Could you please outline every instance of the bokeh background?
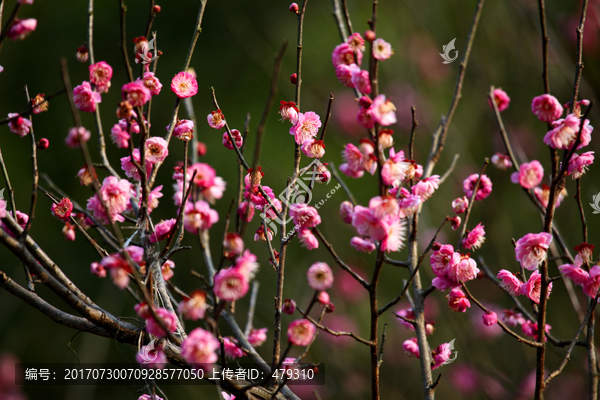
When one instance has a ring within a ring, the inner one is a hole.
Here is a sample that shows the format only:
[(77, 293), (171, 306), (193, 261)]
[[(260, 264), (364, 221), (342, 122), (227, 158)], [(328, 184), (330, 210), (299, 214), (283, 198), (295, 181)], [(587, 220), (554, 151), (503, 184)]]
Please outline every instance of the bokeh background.
[[(512, 100), (503, 117), (520, 162), (537, 159), (549, 170), (548, 150), (541, 141), (547, 129), (530, 111), (531, 98), (543, 93), (541, 47), (536, 0), (488, 0), (484, 5), (464, 83), (461, 101), (449, 130), (446, 148), (434, 173), (444, 174), (454, 154), (461, 154), (456, 169), (425, 206), (420, 223), (422, 249), (445, 216), (452, 215), (451, 200), (462, 195), (462, 179), (479, 170), (484, 158), (504, 149), (486, 98), (490, 84), (505, 90)], [(293, 100), (295, 87), (287, 79), (295, 70), (296, 17), (288, 11), (289, 2), (270, 0), (251, 2), (223, 0), (208, 2), (199, 40), (191, 65), (198, 75), (199, 93), (192, 100), (199, 122), (198, 137), (209, 149), (201, 161), (209, 163), (229, 184), (223, 198), (214, 205), (222, 218), (212, 229), (212, 253), (218, 255), (226, 211), (237, 194), (237, 161), (234, 153), (221, 146), (222, 133), (209, 128), (203, 119), (212, 109), (209, 87), (214, 86), (230, 126), (241, 130), (247, 113), (252, 116), (245, 154), (252, 155), (257, 126), (267, 97), (275, 53), (287, 37), (290, 41), (282, 66), (276, 100)], [(380, 65), (380, 89), (396, 103), (398, 123), (394, 125), (395, 149), (406, 149), (410, 130), (410, 106), (415, 104), (419, 122), (415, 147), (416, 162), (424, 163), (441, 114), (445, 116), (453, 94), (459, 62), (443, 64), (439, 52), (453, 37), (461, 59), (476, 1), (442, 1), (395, 0), (379, 2), (378, 36), (393, 44), (394, 56)], [(439, 398), (500, 399), (530, 398), (536, 352), (495, 329), (482, 326), (480, 312), (474, 307), (463, 314), (449, 311), (443, 294), (435, 292), (427, 300), (427, 318), (435, 320), (436, 332), (429, 338), (432, 347), (456, 338), (457, 361), (440, 369), (442, 377), (437, 390)], [(23, 86), (28, 85), (32, 95), (61, 90), (59, 59), (66, 56), (74, 86), (89, 78), (87, 66), (76, 62), (75, 51), (87, 38), (87, 3), (79, 1), (37, 2), (22, 9), (21, 17), (38, 18), (38, 29), (24, 41), (5, 41), (0, 56), (0, 115), (26, 110)], [(13, 358), (26, 362), (134, 362), (134, 347), (77, 332), (59, 325), (6, 292), (0, 290), (0, 352), (9, 371)], [(326, 138), (327, 152), (323, 160), (339, 165), (344, 144), (357, 143), (365, 133), (355, 122), (356, 107), (353, 93), (337, 81), (329, 56), (340, 40), (330, 1), (310, 1), (306, 10), (301, 109), (315, 111), (324, 118), (330, 92), (334, 94), (333, 113)], [(510, 182), (510, 173), (489, 167), (487, 173), (494, 183), (492, 195), (474, 207), (469, 226), (484, 223), (487, 241), (473, 256), (481, 256), (492, 270), (517, 270), (511, 239), (542, 230), (539, 214), (519, 187)], [(135, 318), (132, 295), (90, 274), (89, 265), (98, 257), (80, 234), (75, 242), (64, 241), (61, 223), (49, 216), (50, 201), (41, 194), (31, 235), (78, 286), (103, 307), (120, 317)], [(369, 318), (366, 293), (338, 268), (324, 248), (308, 252), (294, 239), (289, 247), (284, 296), (305, 306), (312, 295), (305, 279), (307, 268), (316, 261), (327, 261), (335, 270), (335, 283), (330, 295), (337, 309), (323, 321), (334, 329), (350, 330), (367, 337)], [(151, 134), (164, 135), (175, 98), (168, 85), (183, 64), (199, 6), (197, 1), (165, 2), (155, 22), (158, 48), (163, 52), (156, 74), (165, 87), (153, 101)], [(303, 399), (313, 398), (315, 388), (323, 399), (362, 399), (370, 397), (368, 349), (351, 339), (334, 337), (321, 333), (306, 360), (327, 364), (327, 385), (296, 389)], [(67, 148), (63, 141), (72, 122), (65, 95), (51, 101), (49, 111), (34, 117), (35, 136), (50, 139), (50, 149), (39, 152), (39, 170), (82, 205), (92, 193), (74, 177), (83, 163), (79, 151)], [(551, 92), (563, 103), (570, 99), (575, 68), (575, 33), (581, 2), (546, 2), (550, 44), (549, 68)], [(126, 77), (120, 49), (119, 2), (97, 2), (95, 9), (94, 42), (96, 61), (106, 60), (114, 69), (113, 86), (100, 105), (105, 133), (117, 122), (114, 112)], [(389, 325), (381, 377), (382, 398), (411, 399), (422, 398), (419, 362), (403, 354), (401, 343), (412, 336), (389, 312), (380, 321)], [(279, 194), (293, 168), (293, 142), (286, 124), (279, 123), (276, 106), (270, 111), (260, 161), (265, 176), (263, 182)], [(338, 204), (347, 198), (341, 189), (321, 207), (322, 231), (346, 262), (367, 276), (372, 270), (375, 255), (357, 254), (348, 243), (355, 231), (338, 217)], [(246, 234), (246, 245), (260, 258), (259, 291), (254, 327), (269, 327), (269, 340), (258, 351), (270, 360), (275, 276), (265, 244), (251, 241), (259, 222), (255, 217)], [(19, 210), (29, 210), (31, 179), (29, 137), (22, 139), (1, 126), (0, 144), (12, 181)], [(600, 42), (600, 1), (590, 1), (585, 29), (583, 78), (579, 97), (598, 101)], [(142, 392), (133, 386), (27, 387), (18, 393), (31, 399), (136, 399)], [(585, 398), (587, 375), (584, 349), (577, 348), (563, 374), (550, 383), (547, 399)], [(580, 322), (560, 280), (550, 298), (548, 320), (556, 337), (570, 340)], [(184, 242), (195, 249), (176, 253), (174, 283), (188, 292), (202, 284), (189, 270), (204, 272), (205, 267), (195, 237), (187, 233)], [(556, 221), (570, 249), (583, 241), (572, 180), (567, 181), (568, 196), (557, 211)], [(154, 221), (174, 217), (171, 169), (183, 157), (183, 147), (175, 140), (157, 181), (164, 186), (160, 207), (152, 213)], [(590, 242), (599, 244), (598, 219), (588, 204), (599, 190), (599, 169), (594, 164), (583, 180), (582, 195), (589, 226)], [(144, 34), (148, 13), (147, 1), (127, 1), (127, 49), (133, 58), (132, 38)], [(509, 297), (483, 279), (469, 284), (473, 293), (496, 311), (512, 306)], [(381, 279), (380, 302), (396, 297), (408, 272), (388, 265)], [(164, 386), (169, 399), (219, 398), (213, 386)], [(366, 176), (358, 180), (344, 178), (360, 205), (376, 194), (376, 179)], [(365, 32), (372, 7), (369, 1), (347, 1), (355, 31)], [(22, 264), (5, 249), (0, 247), (0, 268), (23, 285)], [(548, 347), (547, 368), (556, 369), (566, 350)], [(36, 292), (65, 311), (65, 303), (40, 284)], [(107, 152), (115, 167), (126, 153), (109, 143)], [(236, 304), (239, 322), (244, 325), (248, 298)], [(332, 184), (315, 188), (314, 202), (324, 199)], [(457, 233), (446, 228), (439, 240), (455, 244)], [(429, 285), (433, 276), (427, 262), (422, 270), (424, 285)], [(93, 115), (85, 114), (82, 123), (95, 134)], [(599, 108), (590, 112), (591, 125), (598, 124)], [(406, 249), (390, 257), (405, 260)], [(15, 3), (6, 1), (4, 19)], [(599, 149), (597, 140), (593, 140), (587, 151)], [(559, 275), (555, 264), (551, 263), (550, 276)], [(284, 314), (284, 328), (293, 318)], [(586, 301), (576, 287), (580, 303)]]

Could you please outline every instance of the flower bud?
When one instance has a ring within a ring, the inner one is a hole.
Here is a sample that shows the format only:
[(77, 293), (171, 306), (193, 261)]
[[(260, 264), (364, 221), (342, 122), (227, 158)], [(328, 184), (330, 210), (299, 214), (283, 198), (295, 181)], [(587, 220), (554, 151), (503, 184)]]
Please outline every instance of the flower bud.
[(298, 14), (299, 10), (298, 4), (297, 3), (293, 3), (289, 6), (289, 10), (294, 13), (297, 14)]
[(290, 82), (295, 85), (296, 83), (297, 85), (297, 73), (294, 73), (290, 75)]
[(46, 138), (41, 138), (37, 143), (37, 148), (41, 150), (44, 150), (48, 148), (49, 146), (49, 140)]
[(370, 30), (366, 30), (363, 36), (365, 40), (366, 41), (371, 42), (375, 40), (376, 39), (376, 35), (374, 31)]

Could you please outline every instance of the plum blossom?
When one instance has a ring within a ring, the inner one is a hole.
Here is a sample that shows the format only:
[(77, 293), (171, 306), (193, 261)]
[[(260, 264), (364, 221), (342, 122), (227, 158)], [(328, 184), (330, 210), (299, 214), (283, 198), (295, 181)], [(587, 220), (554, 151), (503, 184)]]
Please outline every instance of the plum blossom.
[(262, 345), (266, 340), (267, 338), (267, 333), (268, 329), (265, 327), (266, 328), (255, 329), (251, 329), (251, 330), (248, 336), (248, 340), (251, 345), (255, 347)]
[(589, 274), (589, 278), (585, 284), (584, 288), (584, 292), (591, 298), (595, 298), (600, 288), (600, 265), (594, 265), (590, 270)]
[[(137, 181), (141, 181), (140, 172), (133, 162), (134, 160), (139, 164), (141, 161), (139, 149), (135, 148), (132, 152), (132, 156), (129, 156), (121, 158), (121, 164), (122, 168), (125, 172), (126, 176)], [(145, 167), (147, 176), (149, 178), (152, 169), (152, 165), (147, 159)], [(133, 161), (131, 160), (133, 155)]]
[(37, 20), (33, 18), (26, 19), (22, 20), (15, 18), (15, 22), (10, 28), (6, 34), (6, 36), (13, 40), (21, 40), (25, 38), (35, 30), (37, 26)]
[(94, 112), (96, 109), (96, 103), (101, 103), (101, 97), (100, 93), (93, 91), (89, 82), (84, 81), (81, 85), (77, 86), (73, 89), (73, 99), (76, 106), (80, 111), (87, 112)]
[[(109, 220), (123, 222), (125, 218), (120, 214), (127, 210), (131, 196), (131, 184), (125, 179), (120, 180), (113, 176), (108, 176), (103, 181), (100, 191), (88, 200), (87, 205), (87, 209), (92, 212), (94, 218), (104, 224), (109, 224)], [(102, 202), (106, 205), (109, 215), (108, 217), (104, 208)]]
[[(492, 190), (492, 183), (490, 179), (485, 174), (481, 176), (480, 184), (474, 199), (475, 201), (479, 201), (484, 199), (489, 196)], [(466, 195), (466, 197), (470, 199), (473, 194), (473, 191), (477, 182), (479, 178), (479, 174), (472, 174), (463, 181), (463, 189)]]
[(403, 247), (406, 236), (406, 220), (396, 215), (386, 215), (379, 222), (384, 235), (381, 239), (381, 251), (392, 252), (398, 251)]
[(430, 261), (432, 269), (435, 275), (439, 277), (444, 277), (448, 275), (448, 270), (451, 265), (457, 265), (460, 261), (460, 254), (457, 252), (455, 252), (452, 245), (443, 245), (436, 251), (434, 251), (430, 257)]
[[(241, 133), (236, 129), (232, 129), (231, 132), (233, 138), (234, 138), (236, 146), (239, 148), (242, 146), (243, 140)], [(223, 135), (223, 138), (222, 145), (228, 149), (232, 150), (235, 148), (232, 141), (230, 139), (229, 135), (226, 131)]]
[(456, 199), (452, 201), (452, 207), (453, 211), (457, 214), (461, 214), (465, 212), (468, 207), (469, 203), (469, 201), (466, 196), (461, 197), (463, 198), (456, 198)]
[(362, 51), (358, 50), (355, 52), (354, 48), (350, 44), (346, 43), (342, 43), (334, 48), (334, 50), (332, 53), (332, 62), (334, 67), (336, 67), (340, 64), (344, 64), (349, 65), (354, 63), (360, 65), (362, 61), (363, 56)]
[(226, 124), (226, 122), (223, 114), (220, 109), (215, 110), (217, 111), (213, 111), (207, 116), (207, 120), (210, 127), (215, 129), (219, 129), (223, 128)]
[(301, 145), (307, 140), (317, 135), (318, 131), (322, 124), (321, 123), (320, 118), (315, 112), (310, 111), (305, 113), (299, 113), (297, 121), (295, 125), (290, 129), (289, 133), (295, 136), (295, 140), (297, 144)]
[[(194, 126), (194, 122), (190, 120), (178, 120), (173, 130), (173, 135), (177, 138), (184, 141), (188, 141), (193, 138)], [(170, 126), (171, 125), (167, 126), (167, 130), (170, 130)]]
[(51, 213), (56, 217), (65, 222), (69, 221), (73, 208), (73, 204), (69, 198), (64, 198), (58, 203), (53, 203), (51, 207)]
[(151, 243), (155, 243), (163, 240), (169, 237), (173, 229), (176, 224), (176, 220), (173, 218), (168, 220), (159, 222), (160, 223), (156, 224), (154, 233), (151, 234), (149, 239)]
[(411, 187), (412, 193), (420, 197), (423, 202), (427, 200), (434, 192), (434, 191), (438, 189), (438, 184), (440, 179), (439, 175), (434, 175), (420, 181), (416, 184)]
[(521, 238), (516, 243), (515, 252), (517, 261), (519, 261), (524, 268), (532, 271), (537, 269), (546, 257), (549, 245), (552, 241), (552, 235), (548, 233), (543, 232), (537, 234), (529, 233)]
[(346, 86), (350, 88), (354, 88), (355, 86), (352, 79), (354, 74), (356, 73), (360, 74), (361, 70), (356, 64), (353, 63), (349, 65), (345, 64), (341, 64), (337, 65), (335, 72), (337, 78), (339, 82)]
[(282, 100), (280, 102), (279, 113), (282, 117), (281, 121), (289, 121), (292, 125), (296, 125), (298, 121), (299, 111), (295, 103), (291, 101), (287, 102)]
[(209, 203), (203, 200), (200, 200), (194, 203), (189, 202), (185, 204), (184, 219), (184, 226), (187, 231), (194, 234), (198, 234), (200, 230), (205, 230), (210, 228), (214, 223), (218, 222), (219, 218), (217, 211), (210, 208)]
[[(360, 92), (364, 94), (370, 94), (372, 89), (370, 81), (369, 72), (364, 70), (356, 69), (351, 70), (351, 81), (352, 87), (356, 88)], [(336, 72), (337, 74), (337, 67)]]
[(573, 179), (577, 179), (584, 175), (586, 171), (588, 166), (594, 162), (594, 152), (590, 151), (579, 155), (575, 153), (573, 155), (569, 161), (567, 168), (567, 174), (572, 176)]
[(445, 362), (449, 360), (452, 354), (451, 346), (450, 343), (441, 343), (436, 349), (432, 351), (433, 361), (432, 371), (442, 366)]
[(301, 149), (304, 154), (308, 157), (313, 158), (322, 158), (325, 154), (325, 145), (322, 140), (316, 140), (312, 138), (307, 140), (302, 144)]
[(417, 338), (413, 338), (405, 341), (403, 343), (402, 347), (406, 354), (410, 356), (412, 356), (416, 358), (420, 358), (420, 353), (417, 341)]
[(349, 201), (343, 201), (340, 205), (340, 215), (344, 223), (352, 223), (352, 215), (354, 207), (352, 203)]
[(168, 144), (164, 138), (155, 136), (150, 138), (146, 140), (145, 144), (145, 148), (146, 152), (145, 157), (146, 161), (152, 164), (162, 163), (169, 154), (168, 149)]
[(484, 227), (480, 222), (476, 227), (469, 231), (462, 241), (462, 246), (467, 249), (476, 249), (480, 248), (485, 241), (485, 234)]
[(323, 262), (317, 262), (310, 267), (307, 272), (307, 279), (310, 287), (315, 290), (323, 291), (328, 289), (332, 286), (333, 282), (333, 273), (329, 265)]
[(181, 71), (172, 79), (171, 86), (171, 90), (175, 93), (177, 97), (181, 99), (190, 97), (196, 95), (198, 91), (198, 86), (196, 78), (190, 73)]
[(583, 287), (586, 285), (590, 277), (589, 272), (580, 267), (582, 265), (564, 264), (558, 267), (560, 272), (573, 281), (574, 283)]
[(491, 158), (491, 162), (498, 168), (502, 170), (505, 170), (512, 167), (512, 161), (511, 161), (509, 156), (501, 153), (495, 153)]
[[(536, 303), (539, 304), (541, 292), (541, 275), (536, 269), (531, 275), (528, 281), (521, 286), (521, 294), (526, 295), (530, 299)], [(548, 298), (552, 289), (552, 283), (549, 283), (548, 288)]]
[[(536, 197), (540, 202), (545, 209), (548, 205), (549, 198), (550, 192), (550, 187), (544, 183), (541, 187), (534, 188), (534, 193)], [(567, 191), (563, 188), (556, 198), (555, 207), (559, 207), (562, 202), (567, 195)]]
[[(522, 323), (522, 330), (525, 335), (529, 337), (531, 337), (537, 339), (538, 335), (538, 326), (537, 322), (535, 323), (532, 322), (528, 320), (526, 320), (526, 321)], [(546, 334), (547, 334), (551, 331), (551, 326), (547, 324), (546, 323), (545, 330)], [(543, 340), (547, 340), (546, 336)]]
[(523, 284), (516, 276), (509, 271), (502, 268), (497, 274), (497, 278), (501, 280), (500, 285), (502, 288), (512, 295), (521, 294), (521, 288)]
[(196, 328), (190, 332), (187, 338), (182, 341), (181, 348), (181, 356), (189, 363), (213, 363), (217, 361), (218, 357), (216, 353), (220, 346), (219, 341), (209, 332), (201, 328)]
[(342, 156), (345, 162), (339, 166), (341, 172), (350, 177), (356, 178), (360, 178), (365, 173), (362, 167), (363, 161), (363, 154), (354, 144), (348, 143), (345, 147), (344, 151), (342, 152)]
[[(508, 108), (510, 101), (510, 99), (506, 92), (499, 88), (496, 88), (493, 92), (493, 97), (496, 104), (499, 112), (501, 112)], [(488, 102), (490, 106), (491, 107), (492, 107), (492, 103), (488, 97)]]
[(240, 272), (235, 268), (223, 268), (214, 276), (214, 293), (221, 299), (225, 301), (235, 301), (245, 296), (249, 288), (248, 279)]
[(65, 140), (66, 145), (71, 148), (78, 148), (81, 146), (81, 142), (87, 142), (91, 137), (91, 132), (85, 128), (81, 126), (77, 127), (74, 127), (70, 129), (67, 136)]
[(400, 150), (397, 154), (392, 147), (389, 152), (389, 157), (384, 164), (381, 172), (384, 185), (391, 185), (394, 187), (398, 187), (406, 179), (410, 178), (409, 173), (410, 175), (412, 164), (404, 158), (404, 153)]
[(482, 317), (483, 323), (486, 326), (491, 326), (497, 323), (497, 314), (494, 312), (489, 310), (484, 313)]
[(479, 271), (477, 267), (477, 263), (468, 255), (461, 255), (460, 261), (456, 264), (448, 264), (448, 278), (453, 281), (457, 283), (467, 282), (476, 278)]
[(453, 288), (447, 296), (448, 300), (448, 305), (451, 310), (457, 312), (466, 312), (466, 309), (471, 306), (470, 302), (463, 291), (458, 288)]
[(537, 160), (533, 160), (532, 162), (526, 163), (521, 164), (518, 172), (513, 172), (511, 175), (511, 182), (520, 184), (524, 189), (531, 189), (535, 187), (540, 184), (542, 180), (544, 175), (544, 171), (542, 166)]
[(304, 203), (295, 203), (290, 208), (290, 215), (293, 219), (295, 226), (297, 226), (296, 230), (309, 229), (315, 227), (321, 223), (321, 218), (318, 213), (317, 209)]
[[(575, 114), (570, 114), (566, 116), (566, 118), (555, 121), (552, 123), (553, 129), (546, 134), (544, 138), (544, 143), (553, 148), (558, 149), (571, 149), (577, 137), (580, 130), (580, 124), (581, 122)], [(581, 149), (589, 144), (591, 140), (591, 134), (593, 130), (593, 127), (589, 125), (589, 120), (586, 119), (582, 128), (580, 142), (576, 149)]]
[(380, 38), (374, 40), (372, 44), (373, 48), (373, 57), (378, 60), (385, 60), (389, 58), (393, 55), (393, 51), (391, 45), (387, 42)]
[(373, 120), (383, 126), (387, 126), (393, 124), (397, 122), (396, 113), (395, 115), (396, 108), (393, 103), (382, 94), (381, 94), (373, 99), (373, 103), (370, 107)]
[(316, 326), (306, 319), (300, 319), (294, 321), (288, 326), (287, 335), (288, 340), (292, 345), (303, 346), (308, 346), (311, 342), (315, 335), (316, 331)]
[(110, 80), (112, 79), (113, 71), (112, 67), (104, 61), (101, 61), (96, 63), (89, 66), (90, 79), (90, 83), (96, 85), (96, 91), (99, 93), (107, 92), (111, 85)]
[(531, 105), (532, 111), (538, 118), (541, 121), (550, 123), (556, 120), (561, 116), (563, 112), (563, 108), (559, 101), (553, 96), (548, 94), (544, 94), (534, 98)]
[(230, 359), (236, 359), (241, 357), (245, 355), (243, 351), (238, 345), (236, 341), (225, 337), (223, 340), (225, 355)]
[(8, 123), (10, 131), (22, 137), (26, 136), (29, 132), (32, 125), (32, 123), (29, 119), (21, 117), (18, 113), (9, 113), (7, 117), (11, 118)]
[(224, 243), (224, 247), (223, 252), (225, 257), (229, 259), (233, 259), (242, 254), (244, 247), (244, 243), (240, 235), (234, 232), (235, 233), (227, 233)]
[(364, 40), (358, 32), (356, 32), (351, 35), (348, 38), (346, 42), (354, 51), (364, 51)]
[[(158, 317), (162, 321), (165, 326), (170, 332), (174, 332), (177, 328), (177, 317), (174, 313), (163, 308), (160, 307), (155, 310)], [(154, 335), (158, 337), (164, 337), (167, 335), (165, 331), (161, 325), (151, 316), (146, 319), (146, 328), (147, 332)]]
[(376, 245), (370, 240), (356, 236), (351, 239), (350, 244), (358, 251), (360, 251), (364, 253), (369, 253), (374, 250), (376, 249)]
[(524, 324), (526, 320), (522, 314), (511, 310), (508, 310), (504, 309), (501, 318), (501, 320), (506, 324), (513, 327)]
[(122, 86), (122, 96), (123, 100), (128, 102), (132, 107), (141, 107), (147, 103), (151, 98), (151, 92), (144, 84), (142, 80), (136, 80), (136, 81), (128, 83)]
[(298, 233), (298, 239), (303, 246), (309, 250), (313, 250), (318, 248), (319, 247), (319, 243), (317, 238), (312, 232), (310, 229), (301, 229)]
[(147, 72), (143, 73), (143, 83), (145, 87), (149, 90), (152, 96), (155, 96), (159, 94), (162, 88), (162, 85), (158, 78), (157, 78), (153, 72)]

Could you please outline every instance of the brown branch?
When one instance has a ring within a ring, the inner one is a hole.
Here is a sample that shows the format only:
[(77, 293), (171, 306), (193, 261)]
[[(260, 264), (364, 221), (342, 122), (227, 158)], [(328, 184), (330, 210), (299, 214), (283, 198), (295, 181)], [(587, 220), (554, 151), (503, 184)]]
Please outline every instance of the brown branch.
[(587, 9), (589, 1), (587, 0), (583, 0), (582, 8), (579, 25), (576, 30), (577, 42), (577, 62), (575, 71), (575, 75), (573, 89), (573, 93), (571, 99), (570, 113), (573, 113), (576, 107), (577, 100), (581, 79), (582, 71), (584, 67), (582, 59), (583, 53), (583, 35)]
[(319, 329), (337, 337), (342, 336), (347, 336), (351, 337), (357, 341), (361, 343), (365, 344), (372, 347), (372, 341), (367, 340), (351, 332), (334, 331), (327, 327), (321, 324), (304, 312), (297, 306), (297, 310), (308, 320), (312, 323)]
[(576, 178), (576, 193), (574, 196), (577, 202), (578, 207), (580, 215), (582, 226), (582, 232), (583, 242), (587, 243), (588, 239), (587, 225), (585, 216), (584, 211), (582, 205), (581, 197), (580, 178)]

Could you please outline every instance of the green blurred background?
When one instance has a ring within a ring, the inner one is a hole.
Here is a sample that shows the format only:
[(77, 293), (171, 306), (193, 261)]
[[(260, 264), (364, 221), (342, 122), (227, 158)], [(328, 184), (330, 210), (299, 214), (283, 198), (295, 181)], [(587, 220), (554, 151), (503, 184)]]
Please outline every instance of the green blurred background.
[[(454, 173), (425, 205), (419, 227), (423, 249), (446, 214), (451, 215), (450, 201), (462, 195), (462, 179), (479, 170), (484, 158), (505, 151), (486, 99), (490, 84), (504, 89), (511, 98), (510, 108), (502, 114), (519, 161), (537, 159), (549, 170), (548, 152), (541, 140), (547, 129), (530, 111), (530, 100), (543, 92), (537, 2), (533, 0), (488, 0), (484, 5), (464, 83), (461, 101), (450, 127), (444, 153), (434, 173), (442, 175), (456, 152), (461, 155)], [(209, 87), (214, 86), (230, 127), (242, 130), (246, 113), (252, 115), (246, 153), (251, 160), (257, 125), (267, 98), (275, 54), (287, 37), (290, 41), (281, 70), (277, 100), (293, 100), (295, 87), (287, 79), (295, 70), (296, 17), (288, 11), (289, 2), (269, 0), (258, 2), (210, 1), (206, 8), (202, 30), (191, 65), (198, 75), (199, 94), (192, 98), (198, 122), (198, 138), (207, 144), (208, 152), (200, 161), (209, 163), (229, 183), (223, 198), (214, 205), (222, 218), (212, 229), (212, 253), (218, 254), (224, 221), (231, 199), (237, 196), (237, 161), (234, 153), (221, 146), (222, 133), (209, 128), (203, 119), (212, 109)], [(394, 56), (380, 65), (380, 91), (393, 98), (399, 121), (393, 126), (396, 150), (407, 148), (411, 105), (416, 105), (419, 123), (414, 158), (423, 165), (429, 150), (430, 138), (452, 98), (459, 63), (442, 64), (441, 48), (454, 38), (461, 59), (476, 1), (441, 1), (396, 0), (379, 2), (378, 36), (393, 44)], [(440, 369), (439, 398), (502, 399), (529, 398), (535, 351), (481, 323), (481, 314), (474, 307), (464, 314), (451, 313), (441, 292), (428, 297), (427, 317), (436, 321), (436, 332), (429, 338), (432, 347), (456, 338), (457, 361)], [(73, 86), (88, 78), (88, 67), (75, 61), (75, 51), (87, 38), (87, 3), (82, 1), (37, 2), (22, 9), (21, 18), (38, 18), (38, 29), (23, 42), (6, 40), (0, 54), (0, 115), (26, 110), (23, 86), (28, 85), (32, 95), (61, 90), (59, 57), (67, 57)], [(340, 40), (330, 1), (309, 1), (305, 19), (301, 111), (314, 111), (324, 118), (330, 92), (335, 95), (332, 119), (327, 133), (325, 162), (341, 163), (341, 151), (347, 142), (358, 143), (364, 132), (355, 122), (356, 107), (352, 92), (337, 81), (329, 56)], [(134, 362), (135, 348), (61, 327), (5, 291), (0, 291), (0, 352), (11, 353), (24, 362)], [(510, 239), (542, 230), (540, 216), (519, 187), (510, 182), (510, 173), (487, 167), (494, 186), (491, 196), (474, 207), (469, 226), (484, 223), (487, 241), (473, 256), (482, 256), (493, 271), (517, 268)], [(99, 258), (79, 233), (76, 242), (64, 241), (61, 223), (49, 215), (50, 201), (41, 194), (31, 235), (77, 285), (102, 307), (119, 316), (134, 318), (132, 295), (90, 274), (88, 265)], [(306, 282), (306, 270), (315, 261), (326, 261), (334, 268), (336, 281), (330, 295), (337, 309), (323, 321), (334, 328), (368, 335), (369, 315), (365, 293), (337, 268), (324, 248), (308, 252), (294, 240), (289, 247), (284, 296), (305, 307), (311, 295)], [(153, 100), (151, 135), (164, 135), (175, 98), (168, 85), (183, 64), (198, 11), (198, 1), (164, 3), (153, 27), (162, 54), (156, 71), (164, 90)], [(348, 338), (336, 339), (322, 332), (306, 360), (327, 364), (327, 385), (297, 389), (302, 398), (312, 398), (315, 388), (323, 399), (370, 397), (368, 349)], [(35, 135), (50, 139), (50, 149), (39, 152), (39, 169), (81, 205), (92, 193), (74, 177), (83, 163), (79, 151), (67, 148), (63, 141), (72, 123), (65, 95), (52, 100), (49, 111), (34, 117)], [(547, 2), (550, 43), (550, 90), (563, 104), (570, 99), (575, 68), (575, 33), (581, 2)], [(126, 77), (120, 49), (119, 9), (117, 0), (95, 4), (94, 47), (96, 61), (106, 60), (114, 69), (112, 87), (100, 105), (105, 133), (118, 121), (114, 113)], [(389, 327), (381, 375), (382, 398), (407, 399), (422, 398), (419, 362), (404, 355), (401, 344), (412, 335), (389, 313), (381, 318)], [(266, 184), (280, 194), (293, 167), (293, 143), (286, 124), (280, 123), (274, 106), (269, 117), (260, 160)], [(323, 219), (320, 229), (347, 263), (368, 275), (375, 256), (356, 253), (348, 243), (355, 230), (341, 222), (337, 211), (346, 194), (340, 189), (319, 211)], [(15, 190), (17, 209), (28, 212), (31, 183), (29, 137), (22, 139), (1, 126), (0, 143)], [(246, 244), (260, 259), (260, 288), (254, 327), (269, 327), (269, 339), (258, 351), (270, 360), (275, 279), (265, 244), (251, 241), (259, 222), (255, 217), (246, 233)], [(584, 69), (580, 96), (597, 102), (600, 0), (590, 1), (584, 41)], [(77, 399), (136, 399), (142, 393), (129, 386), (29, 387), (23, 391), (28, 398)], [(584, 351), (578, 347), (563, 374), (551, 382), (547, 399), (584, 398), (587, 375)], [(555, 284), (549, 303), (551, 332), (560, 339), (570, 339), (580, 324), (561, 280)], [(195, 237), (187, 234), (184, 241), (195, 249), (176, 253), (174, 283), (188, 292), (202, 284), (188, 272), (205, 270)], [(155, 222), (175, 216), (176, 209), (172, 202), (172, 167), (183, 158), (183, 146), (175, 140), (157, 182), (164, 185), (161, 206), (151, 214)], [(582, 241), (573, 181), (566, 183), (569, 195), (557, 211), (556, 222), (571, 249)], [(582, 196), (589, 227), (589, 242), (598, 244), (597, 218), (588, 204), (599, 190), (599, 170), (594, 164), (583, 179)], [(128, 1), (127, 18), (128, 52), (133, 59), (132, 37), (143, 35), (148, 17), (148, 2)], [(511, 306), (510, 299), (486, 280), (471, 283), (471, 292), (497, 311)], [(396, 297), (408, 272), (386, 265), (381, 280), (380, 302)], [(208, 386), (163, 387), (169, 398), (217, 398), (216, 388)], [(376, 179), (366, 176), (358, 180), (345, 178), (360, 205), (376, 194)], [(371, 2), (348, 0), (354, 30), (365, 32), (371, 9)], [(0, 268), (23, 285), (22, 264), (5, 249), (0, 247)], [(549, 346), (547, 368), (556, 369), (565, 351)], [(42, 285), (35, 286), (39, 295), (66, 311), (66, 305)], [(126, 152), (115, 147), (107, 136), (109, 157), (116, 169)], [(96, 161), (94, 116), (83, 113), (83, 124), (94, 133), (90, 144)], [(244, 325), (248, 298), (236, 304), (239, 323)], [(316, 186), (313, 199), (319, 202), (333, 186)], [(447, 228), (439, 240), (455, 244), (458, 234)], [(426, 262), (422, 280), (428, 286), (433, 276)], [(598, 124), (598, 107), (590, 113), (591, 125)], [(15, 1), (6, 1), (5, 20)], [(551, 264), (550, 276), (559, 275), (555, 264)], [(406, 259), (406, 249), (391, 258)], [(598, 150), (597, 139), (585, 151)], [(575, 288), (581, 303), (586, 301), (579, 288)], [(284, 314), (284, 327), (293, 319)]]

